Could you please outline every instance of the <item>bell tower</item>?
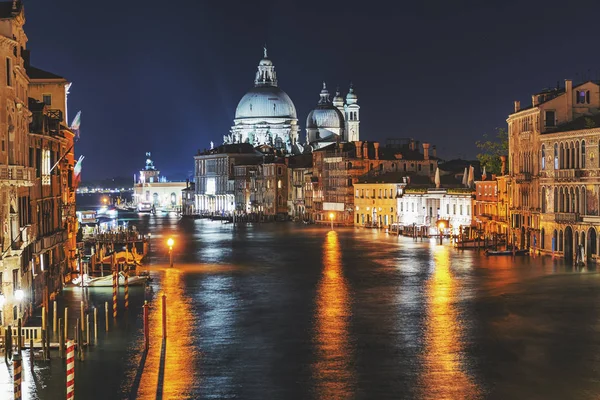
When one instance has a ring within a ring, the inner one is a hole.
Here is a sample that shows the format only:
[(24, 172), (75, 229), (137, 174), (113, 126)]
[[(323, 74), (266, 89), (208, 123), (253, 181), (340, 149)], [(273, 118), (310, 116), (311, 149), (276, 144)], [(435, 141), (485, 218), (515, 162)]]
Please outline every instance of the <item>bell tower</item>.
[(359, 123), (360, 125), (359, 113), (360, 107), (357, 103), (357, 96), (354, 92), (353, 86), (351, 83), (350, 86), (349, 91), (346, 97), (346, 103), (344, 107), (345, 111), (346, 129), (347, 137), (347, 141), (352, 142), (359, 141)]

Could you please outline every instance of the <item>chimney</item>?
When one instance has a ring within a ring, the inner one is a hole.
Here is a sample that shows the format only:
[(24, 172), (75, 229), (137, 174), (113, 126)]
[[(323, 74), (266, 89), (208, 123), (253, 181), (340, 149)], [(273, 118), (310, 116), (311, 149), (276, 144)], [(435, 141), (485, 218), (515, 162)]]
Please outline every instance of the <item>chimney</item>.
[(432, 154), (434, 158), (437, 158), (437, 152), (436, 145), (433, 145), (432, 148)]
[(369, 159), (369, 153), (368, 142), (364, 142), (363, 145), (363, 158), (365, 159)]
[(412, 139), (411, 138), (409, 145), (409, 149), (412, 151), (416, 150), (415, 149), (415, 141)]
[(423, 146), (423, 150), (424, 160), (429, 160), (429, 150), (430, 144), (425, 142), (421, 145)]
[(379, 142), (374, 142), (373, 145), (374, 145), (375, 153), (375, 159), (378, 160), (379, 160)]
[(566, 117), (567, 121), (571, 121), (573, 118), (573, 99), (572, 80), (566, 78), (565, 83), (566, 105)]
[(539, 97), (538, 95), (532, 95), (532, 106), (535, 107), (538, 105), (538, 101)]
[(505, 155), (501, 155), (503, 156), (500, 156), (501, 162), (501, 173), (502, 175), (506, 175), (506, 165), (507, 157)]
[(360, 159), (363, 158), (362, 155), (362, 143), (361, 141), (357, 141), (353, 143), (355, 143), (356, 157), (356, 158)]
[(516, 100), (515, 102), (514, 100), (514, 111), (515, 113), (519, 111), (520, 109), (520, 101)]

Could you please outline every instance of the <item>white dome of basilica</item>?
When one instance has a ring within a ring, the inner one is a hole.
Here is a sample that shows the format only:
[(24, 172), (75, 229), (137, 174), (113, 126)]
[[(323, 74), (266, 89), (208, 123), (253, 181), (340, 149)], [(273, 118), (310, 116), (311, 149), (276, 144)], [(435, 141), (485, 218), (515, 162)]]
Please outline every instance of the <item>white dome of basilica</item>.
[(295, 106), (289, 96), (282, 90), (278, 87), (274, 86), (259, 86), (253, 88), (244, 95), (236, 108), (235, 119), (256, 118), (271, 118), (269, 117), (297, 119)]
[(297, 149), (298, 133), (298, 125), (296, 109), (291, 99), (283, 90), (278, 87), (277, 75), (273, 63), (267, 56), (267, 52), (265, 47), (263, 57), (260, 61), (255, 75), (254, 86), (242, 98), (237, 106), (233, 125), (229, 135), (224, 135), (224, 143), (248, 143), (255, 147), (266, 145), (290, 153)]

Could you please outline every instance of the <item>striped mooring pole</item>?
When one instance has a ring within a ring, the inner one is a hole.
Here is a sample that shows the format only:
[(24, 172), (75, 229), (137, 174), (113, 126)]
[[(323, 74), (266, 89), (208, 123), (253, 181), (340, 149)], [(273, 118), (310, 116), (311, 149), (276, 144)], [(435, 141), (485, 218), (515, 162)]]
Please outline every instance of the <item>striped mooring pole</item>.
[(116, 271), (113, 271), (113, 318), (117, 318), (117, 288), (118, 276)]
[(13, 369), (14, 391), (14, 400), (22, 400), (21, 390), (22, 372), (22, 367), (21, 356), (19, 352), (13, 356)]
[(128, 280), (128, 276), (127, 272), (125, 272), (124, 277), (124, 283), (125, 287), (124, 291), (125, 301), (125, 309), (128, 309), (129, 303), (129, 297)]
[(67, 351), (66, 374), (67, 375), (66, 382), (66, 396), (67, 400), (74, 399), (74, 367), (75, 361), (74, 341), (67, 341)]

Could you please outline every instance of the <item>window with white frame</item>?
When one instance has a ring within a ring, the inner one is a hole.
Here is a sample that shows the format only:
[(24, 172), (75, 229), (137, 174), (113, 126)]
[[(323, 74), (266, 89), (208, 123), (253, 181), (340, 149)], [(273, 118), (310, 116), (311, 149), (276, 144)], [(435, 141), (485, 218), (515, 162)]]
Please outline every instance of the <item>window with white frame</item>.
[(42, 175), (41, 173), (42, 180), (42, 184), (45, 185), (50, 185), (51, 181), (50, 177), (51, 161), (51, 154), (49, 149), (43, 149), (42, 152)]

